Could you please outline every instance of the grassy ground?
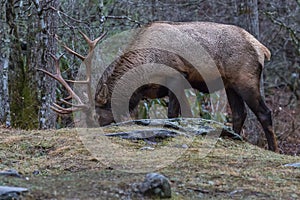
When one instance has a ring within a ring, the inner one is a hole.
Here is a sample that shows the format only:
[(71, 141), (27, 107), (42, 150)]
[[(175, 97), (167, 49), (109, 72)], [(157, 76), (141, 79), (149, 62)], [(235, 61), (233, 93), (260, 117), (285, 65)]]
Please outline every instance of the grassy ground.
[[(0, 185), (16, 186), (29, 188), (30, 192), (25, 195), (23, 199), (141, 199), (139, 195), (132, 192), (132, 185), (143, 181), (145, 173), (130, 173), (122, 171), (115, 163), (106, 163), (98, 159), (87, 150), (75, 129), (68, 129), (41, 131), (30, 131), (7, 129), (0, 129), (0, 170), (15, 169), (22, 174), (23, 178), (8, 177), (0, 176)], [(282, 166), (287, 163), (300, 162), (300, 157), (276, 154), (241, 141), (233, 141), (229, 139), (218, 139), (216, 144), (206, 156), (202, 157), (198, 154), (208, 146), (202, 144), (211, 142), (197, 136), (180, 157), (164, 166), (157, 171), (170, 179), (172, 187), (172, 199), (300, 199), (300, 169)], [(124, 153), (131, 148), (141, 152), (140, 147), (149, 145), (144, 142), (116, 141), (124, 146)], [(132, 161), (124, 159), (124, 155), (120, 155), (125, 163)], [(163, 147), (155, 146), (159, 149)]]

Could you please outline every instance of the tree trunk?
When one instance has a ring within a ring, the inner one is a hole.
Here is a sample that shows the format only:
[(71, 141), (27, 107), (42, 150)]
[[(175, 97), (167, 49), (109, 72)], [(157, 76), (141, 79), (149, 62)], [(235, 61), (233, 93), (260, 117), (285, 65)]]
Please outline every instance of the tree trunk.
[[(10, 117), (9, 97), (8, 84), (8, 66), (9, 60), (7, 57), (3, 57), (5, 58), (0, 59), (0, 75), (1, 79), (0, 86), (0, 108), (1, 106), (0, 113), (0, 124), (4, 124), (6, 127), (10, 127), (11, 120)], [(2, 51), (1, 53), (2, 55), (6, 56), (10, 53), (9, 52), (3, 53)]]
[[(50, 5), (45, 1), (31, 1), (35, 7), (28, 4), (24, 4), (20, 1), (7, 1), (5, 6), (6, 16), (6, 21), (10, 29), (10, 46), (8, 79), (9, 91), (9, 98), (11, 118), (11, 124), (13, 127), (26, 129), (45, 128), (51, 128), (55, 127), (56, 116), (50, 109), (50, 105), (55, 97), (55, 82), (43, 74), (42, 76), (37, 76), (36, 68), (46, 68), (50, 70), (52, 67), (46, 59), (48, 55), (48, 49), (52, 48), (54, 39), (49, 34), (52, 26), (51, 20), (56, 21), (52, 17), (47, 15), (51, 11), (42, 9)], [(30, 15), (26, 14), (25, 11), (31, 13)], [(55, 0), (50, 3), (54, 4)], [(41, 5), (42, 2), (46, 5)]]
[[(55, 54), (57, 50), (56, 46), (56, 42), (54, 36), (56, 32), (57, 22), (57, 15), (53, 12), (51, 10), (47, 12), (40, 12), (43, 6), (39, 3), (35, 4), (37, 12), (39, 18), (37, 23), (41, 31), (35, 35), (37, 41), (39, 41), (38, 45), (35, 45), (35, 57), (32, 57), (32, 62), (37, 68), (44, 69), (51, 72), (54, 72), (54, 64), (52, 59), (50, 59), (50, 53)], [(38, 93), (38, 99), (40, 107), (38, 112), (39, 118), (39, 128), (44, 129), (51, 128), (55, 128), (56, 124), (57, 114), (50, 108), (52, 104), (56, 101), (56, 81), (43, 73), (37, 73)], [(53, 1), (47, 6), (57, 7), (57, 1)]]
[(17, 2), (13, 1), (7, 1), (6, 6), (6, 21), (10, 29), (10, 46), (9, 63), (8, 67), (9, 69), (8, 74), (9, 98), (11, 118), (11, 125), (14, 127), (29, 129), (36, 128), (37, 126), (36, 98), (35, 97), (36, 89), (37, 88), (33, 87), (35, 81), (32, 77), (32, 71), (26, 63), (26, 55), (24, 50), (26, 45), (22, 41), (20, 32), (20, 28), (17, 23), (18, 14), (19, 12), (15, 10)]
[[(9, 38), (7, 32), (8, 34), (8, 27), (6, 23), (4, 23), (4, 22), (6, 18), (6, 12), (1, 12), (0, 17), (0, 27), (2, 27), (2, 31), (0, 31), (0, 38), (2, 38), (2, 41), (0, 45), (0, 55), (2, 55), (0, 58), (0, 109), (0, 124), (4, 125), (9, 128), (11, 122), (10, 117), (9, 97), (8, 84), (8, 71), (9, 57), (10, 51), (9, 53), (9, 48), (6, 48), (8, 45)], [(1, 10), (4, 11), (6, 6), (4, 1), (2, 5)]]

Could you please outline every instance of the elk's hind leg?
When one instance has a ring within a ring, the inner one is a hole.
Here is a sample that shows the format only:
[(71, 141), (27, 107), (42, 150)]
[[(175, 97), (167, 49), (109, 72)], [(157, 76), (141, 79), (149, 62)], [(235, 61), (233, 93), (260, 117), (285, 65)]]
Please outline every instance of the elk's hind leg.
[(266, 105), (260, 93), (259, 87), (255, 88), (252, 88), (248, 87), (243, 90), (240, 91), (240, 95), (241, 95), (243, 99), (256, 116), (261, 124), (265, 133), (267, 139), (269, 150), (271, 150), (275, 152), (279, 152), (275, 134), (273, 130), (272, 121), (271, 111), (270, 110)]

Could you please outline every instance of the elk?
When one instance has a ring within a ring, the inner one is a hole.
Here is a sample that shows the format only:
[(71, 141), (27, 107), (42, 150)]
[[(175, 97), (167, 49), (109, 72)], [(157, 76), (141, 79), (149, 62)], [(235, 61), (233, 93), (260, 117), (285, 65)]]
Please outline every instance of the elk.
[[(81, 110), (89, 113), (93, 106), (96, 112), (96, 119), (101, 127), (109, 124), (115, 122), (111, 107), (113, 91), (119, 80), (128, 72), (144, 64), (151, 63), (157, 63), (166, 65), (179, 72), (190, 84), (193, 88), (206, 93), (214, 92), (222, 87), (208, 88), (207, 83), (219, 81), (214, 76), (206, 77), (197, 71), (192, 63), (179, 54), (162, 49), (151, 47), (147, 48), (147, 44), (155, 43), (160, 37), (157, 30), (163, 31), (167, 32), (170, 28), (174, 28), (180, 32), (194, 38), (205, 50), (213, 60), (216, 66), (227, 95), (229, 105), (232, 111), (233, 125), (233, 129), (236, 133), (240, 134), (247, 115), (245, 104), (251, 109), (258, 119), (262, 126), (268, 143), (269, 150), (278, 152), (278, 147), (272, 124), (272, 119), (271, 112), (264, 101), (260, 92), (260, 80), (265, 58), (270, 59), (271, 55), (269, 50), (249, 33), (242, 28), (232, 25), (219, 24), (210, 22), (153, 22), (143, 27), (137, 33), (132, 46), (139, 46), (139, 43), (146, 44), (145, 48), (134, 48), (130, 49), (113, 61), (106, 69), (100, 78), (95, 93), (93, 100), (91, 96), (91, 67), (90, 54), (93, 50), (98, 42), (105, 36), (103, 35), (93, 41), (89, 39), (86, 35), (82, 34), (89, 45), (89, 54), (85, 57), (64, 46), (67, 51), (81, 59), (86, 63), (87, 70), (87, 80), (78, 82), (87, 85), (89, 102), (85, 103), (78, 97), (65, 80), (61, 77), (61, 73), (59, 69), (59, 58), (52, 56), (55, 60), (55, 66), (57, 73), (53, 74), (45, 70), (41, 70), (61, 83), (67, 90), (70, 96), (61, 101), (72, 107), (64, 108), (56, 104), (52, 107), (57, 113), (66, 114)], [(129, 111), (133, 113), (140, 100), (146, 98), (159, 98), (169, 96), (168, 113), (168, 118), (174, 118), (184, 111), (180, 106), (176, 96), (169, 88), (158, 84), (146, 84), (139, 88), (133, 93), (129, 103)], [(74, 105), (67, 101), (73, 97), (79, 104)], [(170, 74), (167, 79), (172, 78)], [(177, 79), (170, 80), (176, 82)]]
[[(159, 30), (167, 32), (170, 28), (174, 28), (182, 33), (193, 37), (207, 51), (217, 67), (224, 85), (230, 107), (232, 111), (233, 125), (233, 130), (240, 135), (247, 114), (245, 102), (256, 116), (261, 124), (265, 133), (267, 140), (269, 149), (273, 151), (278, 152), (276, 137), (273, 130), (271, 112), (265, 103), (260, 92), (260, 80), (265, 58), (270, 59), (271, 54), (269, 50), (249, 33), (238, 26), (204, 22), (153, 22), (140, 30), (136, 36), (133, 46), (141, 42), (146, 44), (150, 44), (160, 39)], [(164, 64), (179, 71), (188, 81), (192, 87), (202, 92), (213, 92), (207, 88), (206, 83), (217, 81), (212, 78), (201, 76), (189, 62), (179, 55), (162, 49), (152, 48), (135, 49), (127, 51), (108, 66), (98, 83), (95, 95), (95, 108), (99, 125), (103, 126), (114, 122), (114, 118), (111, 107), (113, 90), (121, 77), (131, 70), (137, 67), (150, 62)], [(144, 98), (157, 98), (169, 96), (168, 114), (168, 118), (177, 117), (180, 111), (178, 100), (170, 90), (164, 86), (156, 84), (147, 84), (137, 89), (133, 94), (129, 103), (129, 111), (133, 112), (139, 101)], [(222, 88), (214, 88), (215, 91)]]

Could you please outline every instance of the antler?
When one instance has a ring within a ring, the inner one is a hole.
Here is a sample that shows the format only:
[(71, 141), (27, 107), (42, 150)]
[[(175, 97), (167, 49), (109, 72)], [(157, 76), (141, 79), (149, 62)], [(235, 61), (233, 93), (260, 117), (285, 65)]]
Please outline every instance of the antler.
[[(80, 31), (79, 33), (81, 34), (88, 44), (89, 48), (88, 54), (85, 56), (83, 56), (64, 45), (63, 46), (68, 52), (74, 55), (80, 59), (85, 62), (86, 70), (86, 80), (77, 80), (79, 81), (71, 80), (67, 80), (63, 79), (59, 65), (60, 61), (61, 57), (62, 59), (63, 54), (58, 57), (57, 57), (52, 54), (49, 55), (54, 59), (54, 63), (56, 71), (55, 75), (46, 70), (42, 69), (38, 69), (59, 82), (67, 91), (69, 95), (69, 96), (63, 99), (60, 99), (60, 101), (71, 107), (66, 108), (62, 107), (56, 103), (55, 102), (51, 108), (52, 109), (58, 113), (63, 114), (69, 114), (73, 112), (83, 110), (87, 110), (91, 108), (93, 100), (91, 88), (91, 64), (90, 59), (88, 59), (89, 55), (95, 48), (97, 44), (106, 34), (106, 32), (105, 32), (99, 37), (94, 40), (89, 39), (85, 34)], [(85, 84), (87, 85), (88, 101), (85, 105), (83, 102), (80, 98), (74, 91), (68, 83), (74, 83)], [(77, 103), (78, 104), (74, 104), (67, 101), (71, 99), (75, 99)]]
[[(107, 32), (105, 32), (99, 37), (94, 40), (93, 41), (88, 38), (83, 32), (79, 31), (80, 35), (81, 34), (88, 44), (89, 48), (89, 53), (93, 51), (99, 41), (105, 36)], [(86, 59), (88, 55), (87, 56), (83, 56), (74, 51), (65, 45), (62, 46), (69, 52), (77, 57), (83, 61)]]

